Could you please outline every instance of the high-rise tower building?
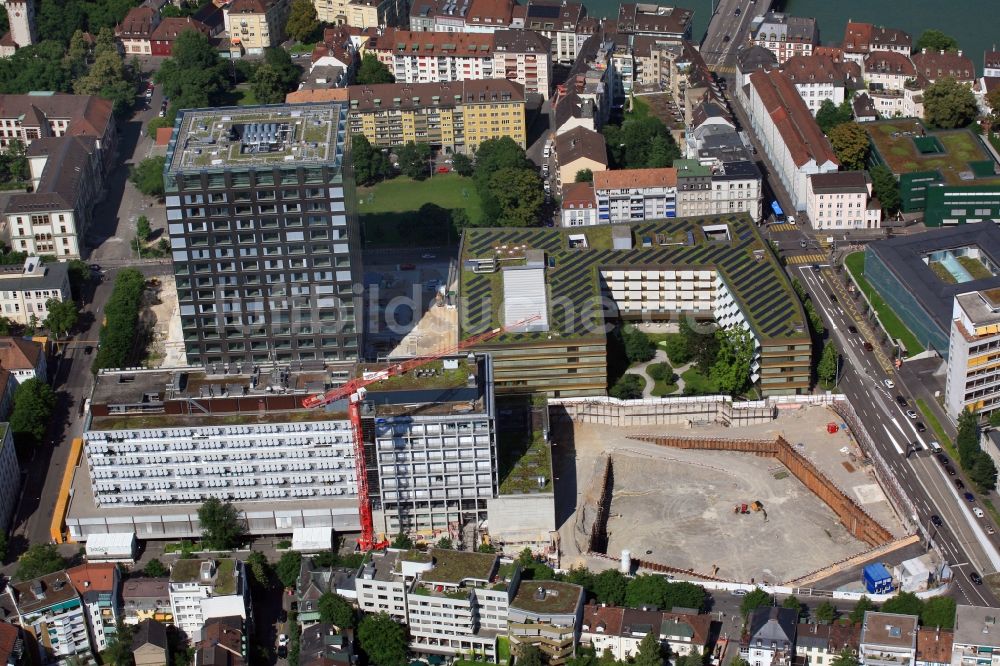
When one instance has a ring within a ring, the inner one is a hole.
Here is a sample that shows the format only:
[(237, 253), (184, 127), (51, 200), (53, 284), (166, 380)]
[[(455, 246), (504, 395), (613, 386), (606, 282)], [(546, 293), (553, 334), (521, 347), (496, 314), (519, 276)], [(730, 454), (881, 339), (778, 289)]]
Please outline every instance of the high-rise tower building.
[(347, 107), (336, 103), (192, 110), (180, 112), (167, 155), (165, 170), (167, 219), (187, 360), (216, 372), (241, 370), (235, 364), (294, 363), (293, 367), (349, 366), (357, 360), (362, 338), (360, 246), (352, 177), (345, 173)]

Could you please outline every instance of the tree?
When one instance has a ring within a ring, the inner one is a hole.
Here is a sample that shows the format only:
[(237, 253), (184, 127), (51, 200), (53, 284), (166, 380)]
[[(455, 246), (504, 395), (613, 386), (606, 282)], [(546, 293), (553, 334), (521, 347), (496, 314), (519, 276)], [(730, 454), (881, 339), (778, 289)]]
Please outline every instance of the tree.
[(957, 51), (958, 47), (958, 43), (956, 39), (936, 29), (927, 29), (919, 37), (915, 45), (915, 51), (920, 51), (925, 48), (931, 51)]
[(72, 328), (76, 325), (79, 314), (77, 306), (75, 302), (68, 299), (63, 301), (55, 298), (51, 298), (46, 301), (47, 316), (44, 321), (44, 325), (53, 335), (57, 339), (65, 337)]
[(832, 661), (830, 666), (859, 666), (859, 662), (855, 654), (850, 648), (845, 646), (837, 656)]
[(371, 663), (377, 666), (407, 666), (407, 640), (405, 628), (385, 613), (365, 615), (360, 623), (357, 634), (360, 645), (368, 656)]
[(321, 622), (333, 624), (341, 630), (354, 629), (356, 622), (356, 613), (351, 603), (338, 594), (329, 592), (322, 594), (318, 601), (318, 607)]
[(447, 537), (443, 537), (438, 540), (436, 547), (440, 549), (449, 550), (454, 549), (453, 543), (451, 539)]
[(1000, 411), (992, 411), (989, 416), (989, 422), (990, 426), (996, 427), (1000, 426)]
[(622, 328), (621, 333), (625, 350), (626, 357), (630, 363), (645, 362), (651, 360), (655, 355), (655, 345), (647, 335), (634, 326), (627, 325)]
[[(283, 93), (291, 92), (297, 88), (301, 75), (301, 70), (296, 66), (287, 50), (279, 47), (271, 47), (264, 50), (264, 65), (268, 66), (277, 74), (280, 81)], [(279, 101), (283, 101), (284, 95), (282, 97)]]
[(872, 168), (869, 172), (872, 179), (873, 192), (880, 202), (883, 209), (888, 212), (894, 212), (899, 208), (901, 201), (898, 182), (889, 168), (883, 165), (879, 165)]
[[(123, 57), (116, 46), (113, 32), (108, 28), (102, 28), (97, 37), (94, 53), (94, 60), (86, 74), (76, 79), (73, 87), (76, 94), (95, 95), (100, 96), (112, 102), (114, 113), (121, 118), (132, 107), (135, 99), (135, 84), (126, 68)], [(68, 66), (72, 67), (79, 63), (68, 61)]]
[(132, 268), (120, 270), (115, 281), (114, 289), (104, 309), (106, 321), (100, 332), (100, 343), (93, 367), (95, 374), (99, 369), (127, 367), (129, 359), (134, 356), (137, 329), (139, 324), (138, 318), (142, 295), (145, 288), (145, 279), (142, 273)]
[(634, 662), (635, 666), (663, 666), (664, 658), (664, 650), (659, 637), (655, 632), (647, 632), (641, 641)]
[(735, 396), (743, 392), (749, 381), (751, 364), (754, 356), (754, 350), (753, 339), (746, 330), (738, 327), (727, 330), (716, 329), (715, 336), (719, 343), (715, 361), (711, 367), (709, 375), (718, 388), (719, 392)]
[(161, 85), (164, 95), (171, 99), (172, 106), (168, 118), (176, 114), (176, 109), (185, 108), (198, 108), (217, 106), (228, 85), (228, 79), (225, 65), (206, 35), (192, 29), (183, 31), (174, 42), (172, 49), (172, 57), (164, 61), (154, 76), (154, 80)]
[(831, 388), (836, 379), (839, 361), (839, 355), (835, 345), (832, 341), (824, 345), (817, 368), (817, 375), (820, 380), (827, 388)]
[(132, 167), (129, 174), (129, 179), (139, 191), (148, 196), (162, 197), (164, 193), (163, 171), (165, 163), (165, 156), (154, 156), (143, 160), (138, 164)]
[(51, 386), (41, 379), (37, 378), (31, 378), (17, 386), (14, 392), (13, 399), (14, 406), (9, 420), (9, 424), (15, 439), (25, 445), (39, 445), (43, 440), (50, 422), (51, 413), (56, 404), (56, 396)]
[(142, 215), (137, 218), (137, 236), (144, 242), (148, 241), (153, 233), (148, 218), (144, 215)]
[(285, 29), (287, 34), (290, 38), (302, 43), (314, 41), (320, 26), (315, 8), (311, 0), (294, 0), (291, 5)]
[(565, 582), (579, 585), (589, 592), (593, 589), (594, 575), (591, 571), (584, 566), (573, 566), (565, 576)]
[(8, 535), (6, 530), (0, 530), (0, 563), (5, 563), (8, 553), (9, 542), (8, 541)]
[(211, 550), (227, 550), (237, 547), (241, 543), (246, 531), (245, 526), (240, 518), (237, 508), (228, 502), (223, 502), (217, 498), (209, 497), (198, 510), (198, 518), (201, 526), (204, 544)]
[(821, 624), (829, 624), (835, 621), (838, 614), (837, 608), (830, 601), (824, 601), (815, 608), (814, 615), (817, 622)]
[(624, 575), (618, 569), (608, 569), (597, 574), (594, 578), (594, 594), (599, 602), (617, 606), (623, 604), (626, 597), (627, 585), (627, 581)]
[(773, 598), (767, 592), (757, 587), (744, 596), (741, 602), (740, 611), (745, 620), (759, 607), (769, 606), (773, 604)]
[(679, 333), (684, 338), (690, 359), (694, 361), (702, 374), (709, 374), (711, 368), (714, 364), (719, 350), (719, 340), (714, 334), (715, 330), (713, 326), (702, 324), (692, 324), (690, 318), (682, 318), (679, 325)]
[(864, 170), (870, 149), (868, 135), (861, 125), (855, 122), (846, 122), (833, 127), (828, 134), (829, 141), (842, 165), (846, 170)]
[(853, 110), (851, 106), (850, 100), (846, 100), (840, 105), (836, 105), (831, 99), (824, 99), (816, 115), (816, 122), (824, 133), (827, 134), (835, 127), (841, 124), (852, 121), (853, 116)]
[(169, 575), (169, 571), (158, 558), (153, 558), (147, 563), (143, 569), (144, 575), (151, 577), (163, 577)]
[(270, 579), (270, 565), (265, 555), (259, 551), (253, 551), (247, 556), (246, 564), (249, 566), (252, 577), (259, 587), (264, 588), (269, 587)]
[(988, 117), (988, 119), (992, 125), (1000, 125), (1000, 87), (996, 87), (989, 91), (985, 97), (985, 101), (990, 110)]
[(671, 166), (675, 160), (681, 157), (680, 151), (676, 143), (672, 138), (668, 139), (668, 135), (656, 135), (651, 139), (646, 166), (649, 168), (663, 168)]
[(497, 171), (490, 178), (488, 191), (499, 206), (499, 217), (494, 222), (505, 227), (524, 227), (533, 226), (538, 223), (542, 206), (544, 202), (544, 196), (539, 175), (532, 170), (524, 169), (505, 168)]
[(478, 548), (476, 552), (490, 554), (496, 553), (496, 547), (489, 543), (481, 543)]
[(20, 581), (25, 581), (40, 577), (63, 569), (67, 566), (67, 562), (59, 553), (54, 544), (47, 543), (41, 543), (30, 546), (18, 559), (18, 567), (15, 574), (15, 578)]
[(991, 457), (980, 450), (975, 457), (973, 465), (968, 471), (969, 478), (976, 486), (980, 492), (986, 493), (996, 488), (997, 476), (997, 469)]
[(391, 543), (391, 547), (397, 549), (402, 549), (406, 550), (411, 549), (414, 547), (413, 541), (404, 533), (400, 532), (394, 538)]
[(942, 78), (927, 87), (924, 93), (924, 117), (928, 124), (937, 128), (948, 129), (963, 128), (972, 123), (978, 117), (978, 108), (974, 93), (969, 87), (951, 78)]
[(865, 613), (869, 611), (874, 611), (878, 610), (877, 605), (869, 598), (865, 595), (861, 595), (863, 596), (857, 601), (848, 617), (849, 621), (853, 624), (857, 624), (863, 621)]
[(680, 151), (668, 128), (654, 116), (626, 119), (620, 126), (608, 124), (602, 130), (610, 158), (615, 168), (644, 168), (656, 165), (668, 165), (681, 156)]
[(102, 663), (108, 666), (134, 666), (135, 662), (132, 647), (133, 636), (136, 630), (136, 625), (124, 625), (123, 618), (119, 617), (116, 624), (116, 632), (110, 635), (105, 650), (101, 652)]
[[(258, 102), (264, 104), (271, 104), (278, 103), (284, 100), (285, 92), (280, 75), (275, 69), (264, 62), (256, 70), (251, 81), (250, 88)], [(304, 0), (297, 0), (298, 3)]]
[(452, 158), (452, 165), (455, 172), (464, 177), (469, 177), (473, 175), (474, 171), (473, 163), (470, 157), (463, 153), (455, 153)]
[(627, 373), (618, 379), (609, 391), (609, 396), (622, 400), (629, 400), (642, 398), (645, 386), (645, 381), (641, 376), (631, 373)]
[(284, 587), (289, 588), (294, 587), (300, 573), (301, 567), (301, 555), (299, 552), (290, 550), (283, 553), (279, 559), (275, 567), (276, 574)]
[(630, 607), (653, 606), (664, 608), (663, 602), (666, 596), (668, 583), (664, 577), (652, 574), (642, 574), (628, 581), (626, 590), (625, 605)]
[(700, 585), (687, 581), (675, 581), (668, 584), (666, 593), (661, 607), (667, 610), (677, 607), (700, 609), (704, 609), (707, 599), (707, 594), (705, 588)]
[(401, 172), (405, 175), (416, 180), (422, 180), (427, 177), (430, 169), (431, 149), (427, 143), (410, 141), (396, 150)]
[(920, 616), (920, 620), (921, 624), (927, 627), (937, 627), (943, 629), (950, 629), (954, 628), (956, 613), (956, 602), (953, 598), (942, 596), (937, 597), (932, 597), (923, 602), (923, 607)]
[(395, 83), (395, 78), (386, 65), (379, 61), (376, 55), (367, 51), (363, 57), (355, 79), (355, 84), (360, 85), (390, 83)]
[(793, 595), (788, 595), (781, 603), (782, 608), (790, 609), (795, 611), (797, 616), (802, 613), (803, 607), (800, 601)]
[(919, 616), (923, 608), (923, 603), (920, 598), (910, 592), (900, 592), (889, 599), (885, 601), (882, 607), (882, 612)]
[(685, 365), (690, 359), (690, 355), (687, 344), (687, 338), (679, 333), (668, 334), (665, 341), (665, 350), (670, 361), (675, 367)]
[(577, 171), (574, 182), (579, 183), (593, 183), (594, 175), (592, 170), (588, 168)]
[(541, 651), (537, 646), (530, 644), (522, 644), (517, 647), (516, 656), (516, 666), (545, 666), (545, 660)]
[(486, 185), (494, 172), (504, 168), (517, 168), (521, 169), (532, 168), (526, 159), (524, 151), (514, 140), (508, 137), (497, 139), (489, 139), (481, 142), (476, 150), (476, 168), (474, 176), (479, 184)]
[(387, 178), (391, 171), (389, 160), (381, 150), (374, 146), (370, 142), (364, 135), (359, 133), (352, 136), (351, 150), (356, 182), (360, 185), (369, 186)]
[(979, 434), (976, 416), (971, 410), (965, 409), (958, 417), (956, 444), (962, 468), (968, 470), (972, 468), (977, 454), (981, 452), (979, 445)]
[(20, 48), (11, 56), (0, 60), (0, 93), (9, 94), (25, 94), (34, 90), (43, 90), (63, 92), (72, 92), (72, 87), (67, 64), (64, 58), (64, 42), (50, 41), (42, 41), (37, 44)]

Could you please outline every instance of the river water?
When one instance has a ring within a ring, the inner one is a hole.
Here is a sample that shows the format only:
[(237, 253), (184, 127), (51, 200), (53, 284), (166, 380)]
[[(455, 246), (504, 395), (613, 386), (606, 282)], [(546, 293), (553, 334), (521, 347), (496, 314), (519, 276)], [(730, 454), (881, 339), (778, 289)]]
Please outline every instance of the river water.
[[(841, 44), (847, 20), (869, 22), (906, 30), (916, 40), (925, 28), (936, 28), (957, 39), (961, 49), (974, 61), (978, 74), (982, 71), (984, 51), (1000, 44), (1000, 2), (996, 0), (785, 0), (785, 10), (790, 14), (815, 17), (818, 21), (821, 41), (825, 44)], [(695, 10), (692, 36), (699, 42), (706, 31), (710, 17), (713, 0), (660, 0), (661, 4), (674, 4)], [(620, 0), (583, 0), (590, 14), (596, 16), (616, 16)]]

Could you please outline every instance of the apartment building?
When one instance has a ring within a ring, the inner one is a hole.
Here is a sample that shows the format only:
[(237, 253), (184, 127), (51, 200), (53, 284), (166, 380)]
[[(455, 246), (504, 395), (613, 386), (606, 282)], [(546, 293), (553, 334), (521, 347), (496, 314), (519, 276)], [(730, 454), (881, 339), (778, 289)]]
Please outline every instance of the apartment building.
[(399, 83), (447, 82), (494, 78), (494, 35), (481, 33), (458, 33), (436, 32), (430, 33), (393, 29), (388, 29), (371, 45), (371, 51), (388, 67)]
[(471, 0), (417, 0), (409, 5), (409, 30), (417, 32), (440, 32), (461, 33), (466, 31), (465, 19), (471, 5)]
[(28, 653), (31, 649), (26, 646), (25, 633), (21, 628), (13, 624), (4, 623), (0, 625), (0, 663), (4, 663), (8, 666), (28, 666), (34, 663)]
[(816, 19), (809, 17), (798, 17), (776, 12), (770, 12), (751, 20), (750, 41), (754, 44), (766, 48), (774, 53), (779, 64), (783, 64), (791, 57), (797, 55), (810, 55), (814, 47), (820, 43)]
[[(726, 161), (718, 160), (707, 166), (697, 159), (675, 160), (674, 165), (677, 175), (677, 202), (676, 213), (678, 217), (725, 215), (747, 212), (755, 220), (761, 219), (762, 177), (754, 162), (749, 159), (732, 159), (730, 155), (725, 155)], [(705, 157), (712, 158), (712, 150), (709, 146), (699, 152)]]
[(0, 150), (5, 149), (13, 139), (27, 146), (37, 139), (45, 137), (79, 136), (93, 137), (102, 156), (102, 163), (106, 169), (112, 161), (117, 144), (117, 130), (110, 102), (97, 96), (44, 92), (33, 92), (19, 95), (0, 95)]
[(529, 0), (521, 18), (514, 14), (511, 25), (538, 32), (550, 40), (553, 60), (565, 64), (572, 63), (577, 59), (582, 42), (578, 27), (588, 13), (584, 4), (565, 0)]
[(125, 624), (134, 625), (149, 620), (168, 623), (172, 622), (173, 618), (169, 592), (169, 578), (128, 578), (121, 587), (122, 606), (123, 620)]
[(1000, 343), (1000, 289), (992, 288), (955, 295), (950, 331), (945, 398), (946, 411), (955, 419), (967, 408), (977, 412), (990, 413), (1000, 408), (1000, 364), (996, 359)]
[(691, 654), (706, 654), (710, 637), (711, 617), (706, 615), (667, 612), (638, 608), (625, 608), (592, 603), (585, 606), (581, 626), (581, 644), (591, 647), (600, 655), (607, 650), (620, 662), (637, 656), (641, 641), (649, 632), (657, 635), (662, 646), (668, 649), (671, 655), (684, 656)]
[(355, 580), (357, 592), (357, 604), (360, 610), (366, 613), (385, 613), (398, 622), (405, 623), (407, 619), (407, 596), (410, 586), (403, 576), (396, 576), (402, 569), (402, 551), (390, 548), (383, 551), (371, 551), (360, 568)]
[(4, 317), (23, 325), (29, 324), (33, 316), (40, 322), (47, 318), (48, 310), (46, 304), (50, 298), (62, 301), (72, 298), (68, 275), (67, 263), (55, 262), (42, 263), (38, 257), (32, 256), (26, 259), (24, 265), (8, 265), (0, 267), (0, 311)]
[(779, 178), (791, 196), (795, 210), (805, 210), (808, 198), (808, 177), (813, 174), (833, 172), (839, 170), (839, 162), (830, 144), (819, 128), (805, 103), (788, 77), (776, 70), (760, 70), (750, 75), (749, 105), (748, 112), (754, 132), (759, 138), (775, 169)]
[(524, 148), (526, 141), (525, 97), (523, 88), (517, 83), (501, 80), (481, 80), (456, 83), (377, 84), (348, 87), (350, 132), (363, 134), (374, 146), (395, 147), (410, 141), (424, 142), (447, 153), (460, 153), (472, 155), (483, 140), (508, 137)]
[(250, 662), (248, 658), (249, 647), (250, 643), (246, 634), (246, 628), (245, 617), (238, 615), (207, 619), (201, 632), (200, 638), (195, 641), (195, 652), (194, 663), (200, 665), (247, 666)]
[(915, 616), (869, 611), (864, 616), (859, 649), (859, 660), (867, 666), (915, 666), (916, 656), (916, 639), (919, 619)]
[(103, 190), (103, 172), (102, 157), (92, 136), (71, 136), (61, 138), (49, 137), (35, 139), (28, 147), (27, 152), (32, 188), (30, 192), (13, 194), (7, 201), (4, 211), (4, 234), (12, 249), (34, 255), (54, 255), (62, 261), (81, 257), (81, 240), (89, 227), (93, 207)]
[(950, 630), (944, 630), (939, 627), (925, 626), (918, 628), (916, 652), (916, 666), (950, 666), (952, 656), (954, 632)]
[(616, 29), (618, 34), (648, 36), (676, 42), (691, 39), (692, 9), (647, 3), (623, 3), (619, 5)]
[(135, 666), (160, 666), (171, 663), (171, 656), (168, 642), (166, 625), (154, 620), (145, 620), (137, 626), (133, 635), (131, 647)]
[(868, 23), (848, 21), (841, 47), (845, 59), (862, 64), (866, 56), (872, 52), (887, 51), (909, 56), (912, 50), (912, 36), (902, 30), (875, 25)]
[(954, 52), (941, 50), (935, 51), (924, 48), (910, 56), (918, 75), (932, 83), (945, 78), (949, 78), (971, 87), (976, 82), (976, 71), (975, 66), (971, 59), (960, 50)]
[(821, 174), (814, 174), (809, 177), (809, 183), (806, 209), (809, 218), (815, 229), (824, 230), (876, 229), (881, 227), (881, 207), (877, 199), (873, 199), (873, 192), (871, 180), (866, 171), (843, 171)]
[(544, 99), (548, 98), (551, 90), (552, 72), (552, 57), (550, 51), (550, 40), (539, 33), (527, 30), (497, 30), (492, 33), (494, 38), (493, 51), (493, 71), (495, 76), (519, 83), (524, 86), (524, 92), (538, 94)]
[(250, 605), (250, 592), (243, 562), (232, 558), (222, 558), (217, 560), (179, 559), (171, 567), (169, 583), (170, 602), (174, 625), (183, 631), (194, 641), (201, 640), (203, 626), (213, 618), (239, 617), (245, 619)]
[(602, 134), (582, 127), (578, 127), (556, 136), (554, 144), (554, 158), (557, 187), (560, 191), (564, 185), (574, 183), (578, 172), (589, 170), (595, 175), (608, 170), (607, 148)]
[(602, 171), (594, 173), (593, 182), (598, 211), (597, 215), (599, 223), (611, 223), (632, 222), (673, 217), (677, 216), (677, 170), (673, 168), (651, 168)]
[(13, 440), (13, 434), (8, 423), (4, 422), (0, 424), (0, 530), (6, 534), (15, 516), (20, 497), (20, 468)]
[(794, 662), (797, 624), (797, 614), (795, 610), (777, 607), (764, 607), (757, 609), (752, 613), (747, 631), (740, 643), (740, 656), (748, 661), (753, 666), (788, 666)]
[(149, 4), (144, 3), (141, 5), (130, 9), (124, 18), (115, 28), (115, 36), (121, 45), (126, 57), (133, 55), (152, 55), (150, 40), (152, 32), (158, 25), (160, 21), (160, 13)]
[(856, 625), (849, 625), (837, 623), (826, 625), (812, 623), (797, 625), (795, 651), (797, 660), (801, 660), (807, 666), (830, 666), (839, 655), (846, 651), (852, 656), (857, 657), (860, 635), (860, 627)]
[(999, 615), (996, 608), (959, 604), (957, 607), (950, 662), (951, 666), (997, 666), (1000, 662), (1000, 624), (998, 620)]
[[(465, 28), (467, 32), (495, 32), (499, 30), (504, 30), (511, 26), (513, 18), (513, 11), (516, 4), (513, 0), (472, 0), (465, 18)], [(547, 50), (550, 46), (547, 40), (545, 43)]]
[(300, 666), (349, 666), (357, 662), (359, 658), (355, 653), (353, 635), (353, 631), (348, 628), (341, 628), (329, 623), (319, 623), (303, 629), (300, 640), (299, 661)]
[(780, 68), (774, 52), (761, 46), (753, 45), (746, 45), (737, 50), (736, 64), (737, 84), (736, 93), (741, 102), (746, 106), (746, 101), (743, 94), (743, 87), (749, 84), (749, 77), (754, 71)]
[(66, 573), (81, 599), (95, 650), (99, 653), (104, 651), (117, 634), (117, 624), (120, 617), (121, 600), (120, 593), (121, 589), (120, 570), (116, 564), (108, 563), (93, 564), (89, 563), (67, 569)]
[(611, 38), (606, 39), (600, 34), (593, 34), (579, 48), (578, 55), (571, 68), (564, 85), (566, 93), (574, 93), (582, 103), (588, 103), (592, 105), (595, 127), (598, 129), (608, 122), (612, 107), (615, 102), (615, 91), (619, 90), (613, 58), (616, 49), (615, 40)]
[(927, 84), (927, 80), (917, 77), (917, 70), (909, 56), (895, 51), (882, 50), (871, 53), (865, 57), (862, 63), (864, 80), (875, 109), (884, 117), (904, 116), (909, 117), (923, 117), (922, 94)]
[(186, 32), (193, 31), (209, 36), (211, 32), (209, 26), (192, 17), (170, 17), (162, 19), (150, 34), (150, 47), (151, 55), (162, 57), (172, 57), (174, 46), (180, 36)]
[(231, 57), (241, 57), (247, 55), (262, 55), (265, 48), (280, 45), (284, 40), (284, 31), (290, 6), (289, 0), (234, 0), (224, 7), (224, 20), (225, 30), (228, 36), (229, 49)]
[(344, 25), (362, 29), (374, 28), (381, 29), (398, 24), (401, 19), (405, 19), (405, 6), (398, 0), (313, 0), (313, 5), (316, 10), (318, 20), (323, 23), (338, 26)]
[(187, 359), (190, 365), (300, 361), (344, 367), (357, 360), (362, 334), (360, 298), (352, 289), (361, 282), (359, 236), (353, 205), (353, 180), (343, 178), (348, 105), (328, 103), (307, 106), (285, 105), (231, 109), (187, 110), (180, 114), (168, 150), (165, 174), (167, 219)]
[(516, 589), (509, 603), (509, 617), (508, 634), (512, 648), (517, 651), (517, 646), (532, 645), (541, 651), (545, 660), (552, 666), (560, 666), (573, 656), (579, 639), (585, 596), (583, 588), (573, 584), (551, 581), (530, 581), (520, 580), (516, 586), (508, 589)]
[(811, 113), (815, 116), (824, 101), (829, 100), (839, 106), (863, 85), (861, 67), (857, 62), (838, 60), (826, 54), (793, 55), (781, 66), (781, 70), (795, 86)]
[(38, 650), (38, 662), (44, 664), (78, 659), (84, 662), (94, 662), (95, 656), (88, 632), (88, 621), (83, 602), (66, 571), (60, 571), (31, 580), (8, 584), (6, 592), (11, 601), (16, 621), (24, 631), (31, 635)]
[(577, 183), (573, 182), (563, 187), (563, 194), (561, 202), (561, 226), (566, 227), (573, 227), (592, 226), (599, 223), (593, 183), (587, 182)]

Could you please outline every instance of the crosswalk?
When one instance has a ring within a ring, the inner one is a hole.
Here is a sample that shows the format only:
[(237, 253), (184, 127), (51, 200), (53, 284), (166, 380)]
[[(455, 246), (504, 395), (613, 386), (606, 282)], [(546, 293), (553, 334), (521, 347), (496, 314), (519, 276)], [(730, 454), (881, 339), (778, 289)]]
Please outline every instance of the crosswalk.
[(828, 255), (820, 253), (811, 254), (787, 256), (785, 261), (789, 264), (796, 265), (815, 264), (826, 263), (828, 259)]
[(796, 225), (790, 224), (772, 224), (768, 226), (769, 230), (773, 232), (794, 231), (797, 229)]
[(735, 74), (736, 70), (735, 66), (725, 65), (727, 66), (718, 66), (714, 68), (714, 72), (715, 71), (720, 74)]

